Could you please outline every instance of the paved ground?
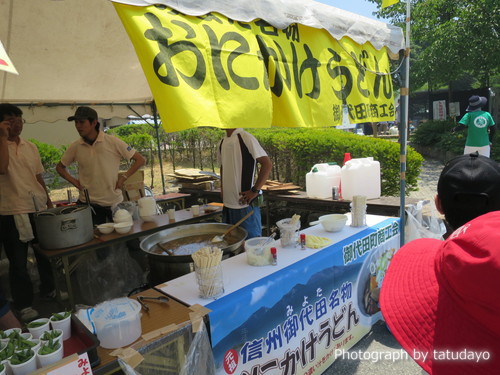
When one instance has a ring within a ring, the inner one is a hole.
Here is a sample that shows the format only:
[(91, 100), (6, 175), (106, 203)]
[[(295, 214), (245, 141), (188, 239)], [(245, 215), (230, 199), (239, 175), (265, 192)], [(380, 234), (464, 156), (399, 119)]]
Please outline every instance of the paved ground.
[[(403, 349), (388, 330), (383, 322), (380, 322), (373, 327), (371, 332), (351, 349), (350, 352), (362, 352), (366, 359), (361, 360), (347, 359), (338, 359), (323, 375), (390, 375), (394, 374), (401, 375), (416, 375), (427, 374), (411, 358), (392, 361), (390, 360), (381, 360), (375, 361), (377, 355), (381, 356), (389, 352), (393, 352), (396, 354), (386, 355), (390, 358), (397, 358), (397, 354)], [(417, 192), (413, 192), (410, 197), (433, 201), (436, 193), (437, 183), (440, 174), (443, 167), (443, 163), (432, 160), (425, 160), (420, 174), (419, 189)]]

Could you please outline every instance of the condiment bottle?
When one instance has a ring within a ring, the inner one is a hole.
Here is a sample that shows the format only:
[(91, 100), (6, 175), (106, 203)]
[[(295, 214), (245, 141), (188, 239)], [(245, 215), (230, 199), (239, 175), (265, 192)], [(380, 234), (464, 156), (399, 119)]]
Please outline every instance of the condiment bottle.
[[(343, 166), (345, 165), (347, 161), (351, 160), (351, 156), (350, 153), (345, 153), (344, 155)], [(342, 190), (341, 181), (339, 184), (338, 197), (338, 199), (343, 200), (342, 194)]]
[(272, 265), (277, 265), (277, 251), (276, 247), (271, 247), (270, 250), (273, 260), (272, 258)]
[(302, 233), (300, 235), (300, 240), (301, 250), (305, 250), (306, 248), (306, 235)]

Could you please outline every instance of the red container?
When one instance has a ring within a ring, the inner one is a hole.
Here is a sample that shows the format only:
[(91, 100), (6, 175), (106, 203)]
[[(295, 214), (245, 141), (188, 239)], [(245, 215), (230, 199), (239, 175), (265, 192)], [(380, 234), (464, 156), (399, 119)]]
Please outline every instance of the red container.
[(64, 358), (75, 353), (82, 354), (86, 352), (88, 353), (89, 360), (91, 367), (96, 367), (101, 363), (97, 353), (97, 348), (99, 345), (99, 341), (95, 335), (91, 333), (83, 323), (73, 314), (71, 317), (71, 337), (64, 341)]

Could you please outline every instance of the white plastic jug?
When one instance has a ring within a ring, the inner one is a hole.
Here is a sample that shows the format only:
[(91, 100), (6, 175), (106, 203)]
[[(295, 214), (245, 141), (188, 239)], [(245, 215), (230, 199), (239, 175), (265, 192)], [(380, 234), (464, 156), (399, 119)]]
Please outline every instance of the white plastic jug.
[(156, 200), (152, 197), (143, 197), (138, 200), (139, 211), (139, 215), (142, 217), (152, 216), (156, 214)]
[(354, 195), (361, 195), (365, 196), (369, 199), (379, 198), (381, 194), (380, 162), (373, 160), (373, 157), (364, 158), (352, 159), (346, 162), (341, 170), (342, 192), (342, 199), (351, 200)]
[(306, 174), (306, 192), (309, 198), (332, 198), (332, 188), (335, 186), (339, 186), (341, 178), (341, 168), (335, 163), (322, 163), (314, 165), (311, 171)]

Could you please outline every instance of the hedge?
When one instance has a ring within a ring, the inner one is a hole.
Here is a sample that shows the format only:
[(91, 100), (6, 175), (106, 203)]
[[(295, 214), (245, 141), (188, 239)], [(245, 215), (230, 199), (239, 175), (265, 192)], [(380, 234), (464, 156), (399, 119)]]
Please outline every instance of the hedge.
[[(352, 158), (372, 157), (381, 163), (382, 196), (399, 196), (400, 188), (400, 148), (399, 143), (387, 140), (365, 136), (361, 136), (332, 128), (271, 128), (269, 129), (246, 129), (256, 137), (272, 159), (273, 167), (271, 178), (284, 182), (291, 182), (305, 188), (305, 176), (315, 164), (326, 162), (335, 162), (342, 166), (345, 152), (349, 152)], [(216, 156), (218, 143), (225, 133), (219, 128), (197, 128), (175, 133), (160, 133), (163, 155), (167, 162), (171, 162), (174, 167), (188, 162), (195, 168), (217, 172), (218, 164)], [(144, 125), (140, 126), (128, 125), (115, 129), (111, 132), (133, 145), (153, 163), (157, 143), (152, 141), (150, 126)], [(423, 160), (422, 156), (412, 148), (408, 146), (406, 180), (406, 194), (418, 190), (418, 178)], [(37, 142), (46, 170), (51, 170), (58, 161), (65, 147), (58, 150), (48, 148), (43, 144)], [(53, 185), (57, 185), (57, 177)]]
[[(316, 163), (333, 162), (342, 165), (345, 153), (349, 152), (352, 158), (372, 157), (381, 163), (381, 174), (382, 196), (399, 196), (400, 188), (400, 147), (399, 143), (377, 138), (357, 135), (332, 128), (320, 128), (316, 129), (304, 128), (284, 129), (272, 128), (270, 129), (253, 129), (249, 130), (259, 141), (273, 161), (273, 176), (281, 181), (292, 182), (301, 186), (305, 187), (305, 176)], [(409, 146), (407, 151), (406, 184), (406, 195), (413, 191), (418, 190), (418, 178), (423, 160), (422, 156)]]

